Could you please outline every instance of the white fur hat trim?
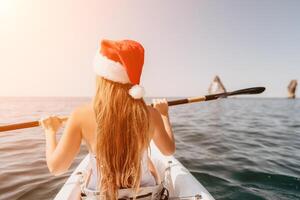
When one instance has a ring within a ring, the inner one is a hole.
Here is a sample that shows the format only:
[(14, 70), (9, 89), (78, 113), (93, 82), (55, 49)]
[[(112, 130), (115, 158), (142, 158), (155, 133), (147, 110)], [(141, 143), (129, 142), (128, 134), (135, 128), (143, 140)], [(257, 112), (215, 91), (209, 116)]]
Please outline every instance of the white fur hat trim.
[(94, 70), (96, 74), (106, 79), (123, 84), (130, 83), (130, 79), (129, 78), (126, 70), (124, 66), (123, 66), (118, 62), (111, 60), (99, 53), (99, 50), (98, 50), (94, 60)]
[(130, 96), (131, 96), (135, 99), (139, 99), (143, 97), (145, 95), (145, 91), (143, 87), (140, 85), (136, 85), (132, 86), (129, 90), (129, 92)]

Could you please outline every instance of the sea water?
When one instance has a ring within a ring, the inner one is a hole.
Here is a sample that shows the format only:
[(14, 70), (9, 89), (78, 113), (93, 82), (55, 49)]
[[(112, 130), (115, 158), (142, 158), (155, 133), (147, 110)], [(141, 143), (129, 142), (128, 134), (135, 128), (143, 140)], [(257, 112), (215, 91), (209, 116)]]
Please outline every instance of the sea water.
[[(300, 100), (249, 98), (233, 98), (231, 99), (221, 99), (215, 101), (170, 107), (170, 117), (176, 139), (176, 150), (175, 157), (185, 165), (216, 199), (257, 200), (263, 199), (274, 200), (293, 200), (300, 199)], [(68, 177), (88, 151), (82, 144), (81, 150), (71, 167), (65, 174), (55, 177), (49, 173), (45, 160), (45, 138), (42, 128), (33, 128), (0, 133), (0, 200), (14, 200), (19, 199), (24, 200), (37, 199), (42, 200), (53, 199)], [(76, 107), (91, 100), (87, 98), (64, 98), (0, 97), (0, 125), (35, 120), (48, 115), (68, 115)]]

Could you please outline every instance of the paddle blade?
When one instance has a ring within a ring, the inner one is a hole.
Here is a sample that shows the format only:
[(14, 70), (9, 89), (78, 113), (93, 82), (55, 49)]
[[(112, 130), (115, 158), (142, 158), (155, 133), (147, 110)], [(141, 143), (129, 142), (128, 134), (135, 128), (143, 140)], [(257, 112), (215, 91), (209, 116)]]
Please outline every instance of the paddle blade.
[(232, 91), (234, 92), (230, 92), (225, 96), (239, 95), (246, 94), (244, 95), (249, 94), (259, 94), (265, 91), (265, 87), (255, 87), (251, 88), (248, 88), (240, 90)]

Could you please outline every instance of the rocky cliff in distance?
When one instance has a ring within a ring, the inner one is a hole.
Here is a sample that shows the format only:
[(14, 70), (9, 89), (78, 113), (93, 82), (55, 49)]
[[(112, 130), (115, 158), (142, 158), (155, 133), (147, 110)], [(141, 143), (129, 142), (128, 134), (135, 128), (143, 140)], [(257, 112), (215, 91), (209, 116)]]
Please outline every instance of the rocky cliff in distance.
[(215, 76), (212, 82), (209, 87), (208, 92), (210, 94), (214, 94), (226, 92), (225, 86), (223, 84), (220, 78), (218, 77), (220, 76)]
[(297, 80), (291, 80), (291, 81), (288, 86), (288, 98), (292, 99), (296, 98), (296, 92), (297, 84)]

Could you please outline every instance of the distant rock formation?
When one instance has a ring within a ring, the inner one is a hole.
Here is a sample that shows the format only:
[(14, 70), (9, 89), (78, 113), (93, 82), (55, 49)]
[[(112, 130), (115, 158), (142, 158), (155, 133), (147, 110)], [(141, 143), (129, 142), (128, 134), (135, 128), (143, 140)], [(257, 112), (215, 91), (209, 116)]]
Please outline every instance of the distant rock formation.
[(296, 97), (296, 93), (295, 95), (297, 86), (297, 80), (291, 80), (291, 81), (288, 86), (288, 98), (293, 99)]
[(212, 83), (210, 85), (208, 91), (209, 94), (213, 94), (222, 93), (226, 92), (226, 90), (222, 82), (219, 77), (220, 76), (215, 76)]

